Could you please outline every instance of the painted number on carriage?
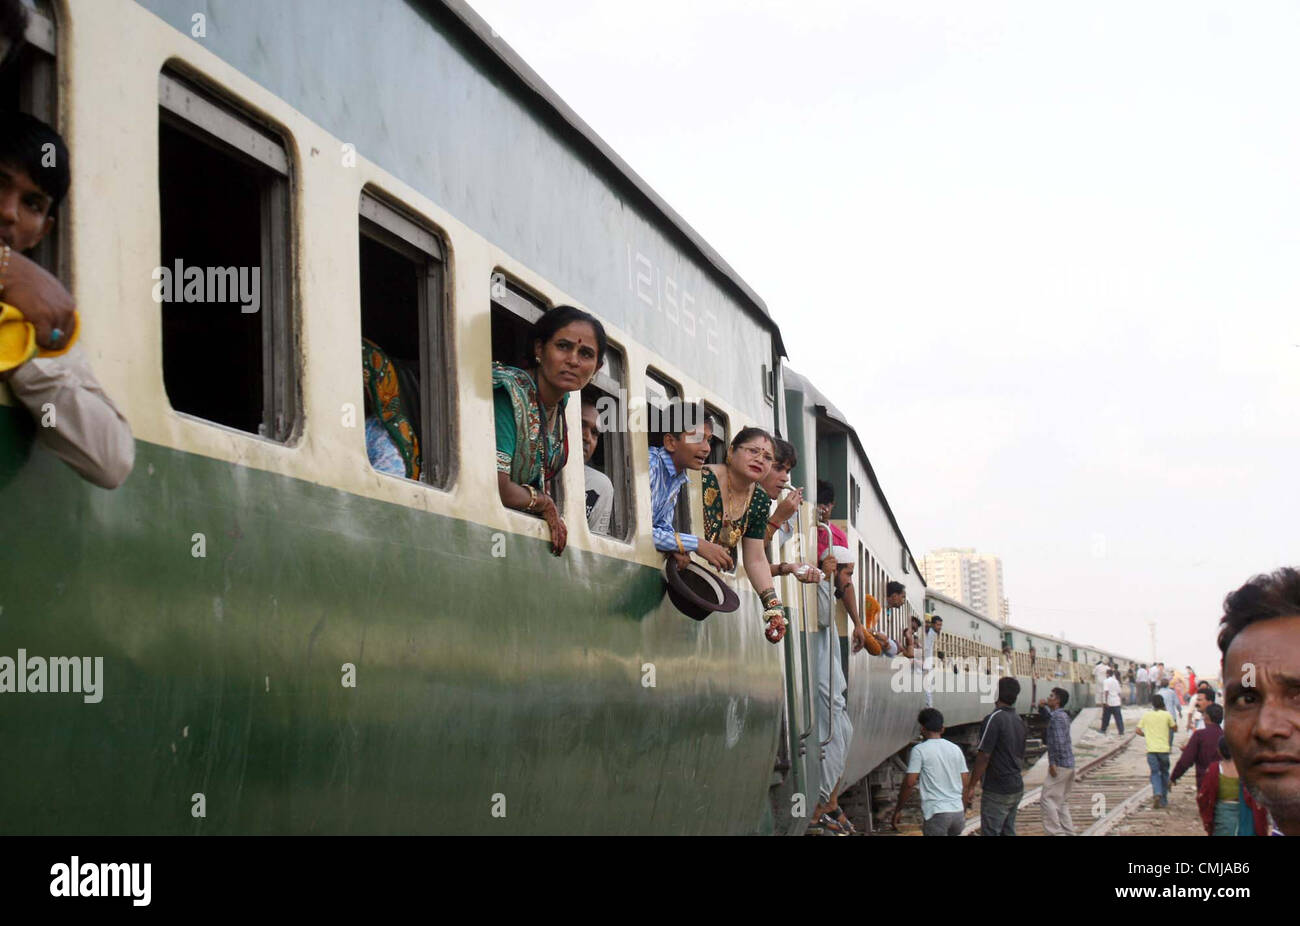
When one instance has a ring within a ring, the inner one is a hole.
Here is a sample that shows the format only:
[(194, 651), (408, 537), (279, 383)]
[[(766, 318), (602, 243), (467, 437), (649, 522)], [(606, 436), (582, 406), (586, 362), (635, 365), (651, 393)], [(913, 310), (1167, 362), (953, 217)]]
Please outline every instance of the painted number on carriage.
[(696, 337), (702, 327), (707, 350), (718, 354), (717, 335), (718, 316), (710, 310), (698, 311), (694, 296), (671, 276), (665, 274), (645, 255), (627, 245), (629, 289), (640, 302), (664, 315), (665, 319), (691, 337)]

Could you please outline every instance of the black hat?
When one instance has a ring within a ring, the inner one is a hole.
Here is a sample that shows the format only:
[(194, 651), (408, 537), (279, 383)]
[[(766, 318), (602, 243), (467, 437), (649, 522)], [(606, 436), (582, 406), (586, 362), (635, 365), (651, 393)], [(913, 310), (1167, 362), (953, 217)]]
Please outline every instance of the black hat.
[(712, 571), (692, 561), (688, 566), (679, 570), (675, 557), (667, 557), (664, 569), (664, 579), (669, 597), (676, 608), (685, 615), (697, 621), (702, 621), (715, 611), (726, 613), (735, 611), (739, 605), (739, 598), (731, 587)]

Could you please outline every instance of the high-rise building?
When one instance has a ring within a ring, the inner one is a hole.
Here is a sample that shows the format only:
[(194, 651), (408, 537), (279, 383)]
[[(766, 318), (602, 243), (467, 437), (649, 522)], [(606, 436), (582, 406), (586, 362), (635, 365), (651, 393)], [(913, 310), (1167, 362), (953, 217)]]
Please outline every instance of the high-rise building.
[(1009, 619), (1009, 602), (1005, 594), (1002, 564), (999, 556), (978, 553), (972, 548), (939, 548), (922, 557), (921, 568), (928, 586), (988, 617), (1006, 623)]

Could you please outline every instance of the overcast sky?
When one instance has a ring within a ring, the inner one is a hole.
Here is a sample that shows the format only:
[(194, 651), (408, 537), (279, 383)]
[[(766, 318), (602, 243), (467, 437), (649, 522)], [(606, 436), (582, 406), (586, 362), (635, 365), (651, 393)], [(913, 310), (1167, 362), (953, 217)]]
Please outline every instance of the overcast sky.
[(796, 2), (665, 0), (652, 4), (565, 0), (470, 0), (473, 6), (535, 70), (754, 286), (782, 328), (793, 367), (811, 377), (854, 421), (914, 554), (941, 546), (970, 546), (1002, 556), (1013, 623), (1147, 658), (1149, 620), (1157, 621), (1160, 659), (1217, 672), (1214, 633), (1224, 594), (1254, 573), (1300, 563), (1300, 108), (1300, 7), (1284, 3)]

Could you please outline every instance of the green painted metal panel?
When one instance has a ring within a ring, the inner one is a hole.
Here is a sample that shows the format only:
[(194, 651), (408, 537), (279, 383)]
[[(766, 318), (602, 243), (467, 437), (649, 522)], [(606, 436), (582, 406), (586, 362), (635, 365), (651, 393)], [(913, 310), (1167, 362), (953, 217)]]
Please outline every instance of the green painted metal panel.
[[(493, 533), (478, 525), (350, 495), (330, 488), (138, 442), (136, 469), (123, 487), (111, 493), (86, 485), (47, 452), (30, 449), (30, 428), (13, 409), (0, 407), (0, 524), (6, 544), (0, 602), (0, 656), (103, 656), (103, 699), (90, 705), (75, 693), (0, 693), (0, 719), (10, 760), (0, 765), (0, 832), (13, 833), (748, 833), (770, 826), (769, 789), (783, 694), (780, 651), (764, 641), (755, 600), (742, 593), (742, 610), (696, 624), (664, 600), (657, 570), (571, 549), (556, 560), (542, 543), (508, 534), (504, 558), (493, 557)], [(356, 665), (356, 688), (342, 686), (343, 664)], [(192, 817), (192, 794), (206, 799), (206, 818)], [(641, 683), (647, 662), (655, 665), (655, 688)], [(505, 797), (505, 817), (491, 815), (497, 793)], [(192, 556), (199, 533), (206, 539), (206, 557)]]

